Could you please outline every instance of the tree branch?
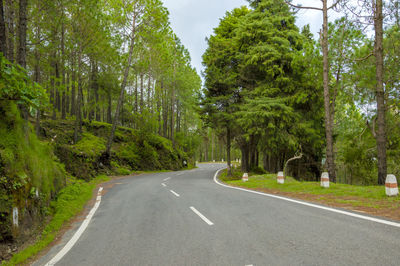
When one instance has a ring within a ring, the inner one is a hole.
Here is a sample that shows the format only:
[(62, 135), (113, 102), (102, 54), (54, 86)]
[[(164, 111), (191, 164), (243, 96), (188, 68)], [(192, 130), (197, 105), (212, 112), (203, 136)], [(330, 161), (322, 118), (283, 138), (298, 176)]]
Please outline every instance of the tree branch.
[(329, 10), (336, 7), (342, 0), (337, 0), (336, 2), (326, 9), (328, 9)]
[(363, 61), (374, 55), (374, 52), (372, 52), (366, 56), (362, 58), (353, 59), (356, 61)]
[(301, 151), (301, 146), (300, 149), (300, 154), (297, 154), (297, 151), (295, 155), (293, 155), (295, 156), (287, 160), (285, 164), (283, 169), (284, 175), (285, 177), (286, 175), (286, 170), (288, 163), (294, 160), (301, 159), (303, 157), (303, 153)]
[(323, 9), (322, 8), (312, 7), (305, 7), (297, 5), (295, 5), (290, 2), (285, 0), (285, 3), (295, 8), (302, 9), (310, 9), (314, 10), (323, 11)]

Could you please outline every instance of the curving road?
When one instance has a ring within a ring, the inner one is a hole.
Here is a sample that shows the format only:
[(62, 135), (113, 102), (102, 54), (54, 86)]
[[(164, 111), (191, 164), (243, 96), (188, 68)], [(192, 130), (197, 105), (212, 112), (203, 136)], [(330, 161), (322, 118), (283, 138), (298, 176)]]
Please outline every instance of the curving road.
[[(216, 184), (213, 180), (216, 171), (225, 165), (219, 164), (200, 164), (198, 169), (168, 173), (148, 174), (112, 181), (108, 188), (104, 186), (106, 193), (102, 196), (100, 205), (86, 229), (72, 248), (56, 265), (226, 265), (400, 265), (400, 228), (395, 227), (282, 200), (228, 188)], [(65, 234), (62, 240), (33, 265), (45, 265), (59, 252), (77, 230), (81, 223), (77, 222), (74, 227)]]

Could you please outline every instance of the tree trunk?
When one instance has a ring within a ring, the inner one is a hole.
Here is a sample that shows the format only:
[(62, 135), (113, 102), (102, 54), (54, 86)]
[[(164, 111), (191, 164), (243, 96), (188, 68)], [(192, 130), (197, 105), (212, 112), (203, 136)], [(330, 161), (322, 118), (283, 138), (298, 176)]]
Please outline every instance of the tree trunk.
[[(54, 89), (54, 97), (55, 97), (53, 105), (53, 114), (52, 118), (54, 121), (57, 117), (56, 116), (56, 109), (60, 111), (60, 96), (58, 88), (59, 86), (59, 69), (58, 62), (55, 62), (55, 76), (56, 82), (52, 83), (55, 84)], [(57, 60), (56, 58), (55, 60)]]
[(89, 83), (90, 85), (88, 89), (88, 109), (89, 107), (88, 113), (88, 117), (91, 122), (94, 118), (94, 100), (95, 102), (94, 93), (95, 82), (94, 79), (94, 63), (91, 59), (90, 62), (91, 60), (90, 66), (91, 64), (91, 71), (89, 80), (91, 81)]
[(227, 173), (228, 177), (232, 176), (231, 165), (231, 131), (229, 125), (227, 128), (227, 167), (228, 171)]
[(134, 44), (135, 42), (136, 18), (136, 15), (134, 15), (133, 20), (131, 37), (130, 42), (129, 54), (128, 61), (126, 66), (122, 84), (121, 85), (121, 89), (119, 99), (118, 101), (115, 115), (110, 136), (107, 143), (105, 155), (106, 155), (106, 162), (110, 162), (109, 161), (111, 157), (111, 149), (119, 116), (120, 109), (122, 105), (124, 94), (125, 88), (127, 83), (127, 79), (129, 74), (129, 70), (132, 62)]
[(385, 118), (386, 114), (385, 99), (385, 95), (383, 83), (384, 68), (383, 57), (383, 5), (382, 0), (376, 0), (375, 14), (374, 18), (375, 34), (375, 48), (376, 70), (376, 90), (377, 112), (377, 121), (378, 129), (376, 135), (377, 148), (378, 166), (378, 184), (382, 185), (385, 184), (385, 181), (387, 173), (386, 150), (386, 125)]
[(173, 146), (175, 149), (175, 144), (174, 129), (175, 123), (174, 119), (174, 115), (175, 109), (174, 111), (175, 106), (176, 96), (175, 97), (176, 77), (176, 70), (175, 61), (174, 63), (174, 82), (172, 87), (171, 96), (171, 128), (170, 138), (172, 141)]
[(66, 75), (66, 96), (65, 111), (67, 114), (70, 110), (70, 83), (71, 85), (70, 80), (70, 72), (67, 72)]
[(176, 102), (176, 132), (180, 132), (180, 131), (181, 125), (180, 127), (181, 121), (181, 113), (179, 99), (177, 99)]
[(28, 0), (19, 0), (19, 18), (18, 35), (19, 41), (18, 45), (17, 62), (20, 65), (24, 68), (26, 68), (26, 45), (27, 25), (27, 10)]
[[(36, 83), (40, 83), (41, 79), (40, 66), (40, 55), (38, 47), (35, 47), (35, 59), (34, 76), (34, 80)], [(37, 109), (35, 127), (36, 134), (39, 138), (40, 134), (40, 120), (41, 114), (40, 107)], [(38, 38), (40, 37), (40, 28), (38, 25), (36, 33)]]
[(64, 86), (62, 94), (61, 109), (62, 113), (61, 114), (61, 119), (65, 120), (66, 118), (66, 89)]
[(327, 166), (330, 178), (332, 182), (336, 182), (336, 176), (334, 159), (333, 142), (333, 123), (331, 123), (331, 99), (329, 85), (329, 61), (328, 38), (328, 11), (327, 0), (323, 0), (323, 34), (322, 39), (323, 61), (323, 76), (324, 98), (325, 120), (326, 144), (326, 158)]
[(134, 109), (136, 114), (138, 114), (138, 109), (139, 111), (138, 106), (138, 82), (139, 78), (137, 74), (136, 76), (135, 81), (135, 89), (134, 93), (135, 97)]
[(100, 113), (99, 96), (99, 90), (98, 73), (98, 67), (97, 62), (95, 62), (94, 83), (95, 81), (94, 85), (95, 103), (95, 105), (96, 121), (100, 122), (101, 118)]
[[(74, 138), (74, 144), (76, 144), (78, 142), (79, 138), (79, 134), (81, 130), (82, 113), (81, 111), (82, 91), (81, 77), (79, 74), (78, 79), (78, 94), (76, 106), (76, 110), (74, 112), (76, 117), (75, 118)], [(80, 73), (81, 69), (82, 49), (81, 47), (79, 52), (78, 59), (78, 73)]]
[(75, 85), (76, 81), (75, 64), (75, 52), (72, 53), (71, 68), (71, 72), (72, 70), (71, 77), (71, 100), (70, 113), (71, 115), (75, 115), (76, 113), (75, 114), (76, 106), (75, 108), (76, 96), (76, 90)]
[(8, 37), (6, 38), (8, 42), (8, 45), (7, 58), (10, 62), (14, 62), (14, 39), (15, 35), (14, 24), (14, 20), (15, 16), (13, 2), (15, 0), (6, 0), (6, 5), (7, 9), (5, 13), (6, 13), (7, 21), (7, 32)]
[(111, 124), (112, 122), (112, 99), (111, 88), (108, 88), (107, 93), (108, 102), (107, 111), (107, 123)]
[(140, 77), (140, 113), (143, 114), (144, 108), (144, 76), (141, 72)]
[[(162, 90), (163, 96), (162, 103), (163, 109), (162, 107), (163, 119), (163, 137), (167, 138), (168, 132), (168, 105), (167, 90)], [(164, 87), (162, 82), (162, 88)]]
[(157, 90), (157, 94), (156, 92), (157, 98), (157, 107), (158, 125), (158, 135), (162, 135), (161, 115), (161, 98), (163, 87), (163, 82), (161, 81), (160, 87), (161, 86), (160, 90)]
[(205, 161), (208, 162), (209, 160), (209, 153), (208, 155), (209, 151), (209, 143), (208, 139), (205, 139)]
[(151, 85), (151, 81), (150, 68), (149, 66), (148, 81), (148, 90), (147, 97), (148, 109), (150, 113), (151, 111), (151, 88), (152, 90)]
[(65, 32), (64, 23), (62, 23), (61, 28), (61, 65), (62, 85), (62, 93), (61, 112), (61, 119), (66, 119), (66, 89), (65, 84), (66, 86), (65, 71), (65, 47), (64, 42)]
[(3, 0), (0, 0), (0, 51), (6, 59), (7, 57), (7, 40), (6, 33), (5, 22), (4, 9)]
[(249, 171), (249, 149), (248, 145), (242, 145), (241, 148), (242, 157), (241, 161), (241, 168), (242, 172), (248, 173)]

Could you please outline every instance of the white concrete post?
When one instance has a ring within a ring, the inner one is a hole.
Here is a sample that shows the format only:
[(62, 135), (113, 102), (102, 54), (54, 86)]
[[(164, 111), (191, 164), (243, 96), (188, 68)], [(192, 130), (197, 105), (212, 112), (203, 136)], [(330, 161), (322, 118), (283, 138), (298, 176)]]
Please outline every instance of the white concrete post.
[(329, 180), (329, 173), (327, 172), (323, 172), (321, 175), (321, 187), (328, 188), (329, 188), (330, 185)]
[(386, 179), (385, 184), (386, 195), (389, 196), (397, 196), (399, 193), (397, 182), (395, 175), (389, 174)]
[(245, 182), (249, 181), (248, 180), (248, 173), (244, 173), (242, 177), (242, 181)]
[(16, 228), (17, 227), (19, 226), (18, 219), (19, 214), (18, 209), (18, 207), (13, 207), (13, 224)]
[(278, 171), (277, 178), (277, 183), (282, 184), (284, 184), (284, 174), (281, 170), (279, 173)]

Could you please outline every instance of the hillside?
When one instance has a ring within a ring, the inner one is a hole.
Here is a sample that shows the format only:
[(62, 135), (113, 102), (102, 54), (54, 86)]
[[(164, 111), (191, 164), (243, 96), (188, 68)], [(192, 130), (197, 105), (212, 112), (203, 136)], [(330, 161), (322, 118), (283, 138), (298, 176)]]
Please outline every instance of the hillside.
[(118, 126), (112, 152), (110, 166), (103, 165), (99, 159), (105, 148), (105, 143), (112, 125), (106, 123), (83, 121), (82, 137), (77, 143), (73, 145), (73, 121), (65, 120), (43, 120), (39, 139), (35, 136), (32, 125), (21, 118), (17, 105), (11, 102), (1, 102), (0, 107), (0, 114), (2, 118), (0, 122), (0, 242), (3, 243), (0, 249), (0, 259), (7, 255), (8, 243), (20, 244), (27, 240), (36, 229), (42, 225), (53, 212), (53, 206), (51, 202), (56, 199), (60, 190), (67, 185), (74, 183), (77, 178), (89, 181), (100, 174), (115, 175), (126, 175), (138, 170), (155, 170), (168, 169), (175, 170), (183, 168), (183, 160), (188, 161), (187, 155), (183, 151), (173, 148), (171, 141), (156, 135)]

